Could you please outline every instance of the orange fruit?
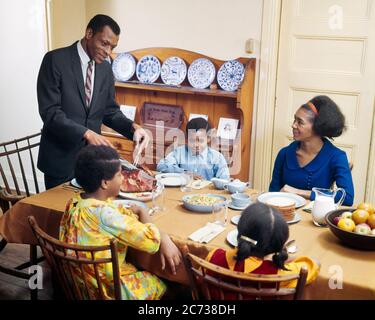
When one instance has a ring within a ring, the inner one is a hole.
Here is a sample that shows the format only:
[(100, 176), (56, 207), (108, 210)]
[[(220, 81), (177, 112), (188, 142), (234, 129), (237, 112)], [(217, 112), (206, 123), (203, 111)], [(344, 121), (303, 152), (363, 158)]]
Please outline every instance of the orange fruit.
[(369, 214), (374, 214), (375, 212), (375, 210), (372, 204), (370, 203), (362, 202), (364, 203), (360, 203), (357, 207), (357, 209), (360, 209), (365, 210), (369, 212)]
[(371, 214), (368, 218), (366, 223), (373, 229), (375, 229), (375, 214)]
[(353, 231), (355, 229), (355, 225), (354, 221), (348, 218), (343, 218), (338, 222), (337, 226), (341, 229), (345, 231)]
[(366, 222), (369, 216), (369, 215), (368, 211), (361, 209), (356, 209), (352, 214), (352, 220), (356, 223), (354, 224), (358, 224), (365, 223)]

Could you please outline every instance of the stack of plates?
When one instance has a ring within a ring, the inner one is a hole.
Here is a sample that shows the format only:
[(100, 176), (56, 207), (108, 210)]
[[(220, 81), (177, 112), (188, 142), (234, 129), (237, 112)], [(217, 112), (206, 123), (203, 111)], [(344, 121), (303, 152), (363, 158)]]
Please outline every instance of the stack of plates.
[(266, 203), (271, 206), (278, 210), (283, 216), (286, 221), (290, 221), (294, 219), (295, 211), (295, 203), (296, 202), (291, 199), (289, 199), (281, 197), (276, 197), (269, 199)]

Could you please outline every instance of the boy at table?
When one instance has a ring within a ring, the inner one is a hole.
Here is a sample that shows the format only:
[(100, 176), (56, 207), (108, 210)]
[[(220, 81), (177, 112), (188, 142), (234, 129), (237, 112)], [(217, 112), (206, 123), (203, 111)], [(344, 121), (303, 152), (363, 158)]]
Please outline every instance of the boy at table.
[(202, 178), (206, 180), (210, 180), (214, 177), (229, 180), (230, 176), (226, 160), (221, 153), (207, 146), (208, 140), (208, 133), (211, 128), (207, 120), (203, 118), (194, 118), (188, 122), (186, 126), (187, 144), (176, 148), (163, 159), (161, 159), (157, 166), (157, 171), (165, 173), (182, 173), (185, 171), (193, 172), (195, 178)]

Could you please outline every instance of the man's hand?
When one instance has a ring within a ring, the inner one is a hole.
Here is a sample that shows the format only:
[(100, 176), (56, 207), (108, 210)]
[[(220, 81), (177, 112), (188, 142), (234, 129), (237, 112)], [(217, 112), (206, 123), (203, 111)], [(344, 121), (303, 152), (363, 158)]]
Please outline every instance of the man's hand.
[(114, 147), (107, 139), (100, 135), (89, 129), (85, 132), (85, 133), (83, 137), (89, 144), (98, 145), (105, 145), (114, 148)]
[(142, 127), (137, 124), (133, 123), (133, 127), (135, 131), (134, 133), (133, 140), (134, 140), (136, 144), (135, 148), (137, 152), (135, 154), (137, 155), (142, 153), (147, 147), (150, 141), (150, 138), (146, 132)]
[(160, 253), (162, 268), (163, 271), (165, 269), (166, 261), (169, 263), (171, 270), (174, 275), (176, 274), (176, 271), (182, 260), (182, 256), (180, 251), (177, 247), (172, 241), (169, 237), (169, 236), (163, 233), (162, 234), (161, 236)]

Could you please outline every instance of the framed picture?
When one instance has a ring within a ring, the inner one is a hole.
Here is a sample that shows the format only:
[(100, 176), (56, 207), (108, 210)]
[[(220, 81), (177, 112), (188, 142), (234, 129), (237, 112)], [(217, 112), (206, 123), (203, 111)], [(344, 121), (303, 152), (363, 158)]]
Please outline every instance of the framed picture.
[(189, 121), (195, 118), (202, 118), (206, 120), (207, 122), (208, 120), (208, 115), (204, 114), (200, 114), (190, 113), (188, 121)]
[(125, 116), (129, 119), (133, 121), (134, 121), (136, 113), (136, 108), (135, 106), (121, 105), (120, 104), (120, 109)]
[(229, 139), (233, 140), (236, 138), (239, 121), (240, 120), (229, 118), (220, 118), (218, 126), (217, 136), (224, 139)]

